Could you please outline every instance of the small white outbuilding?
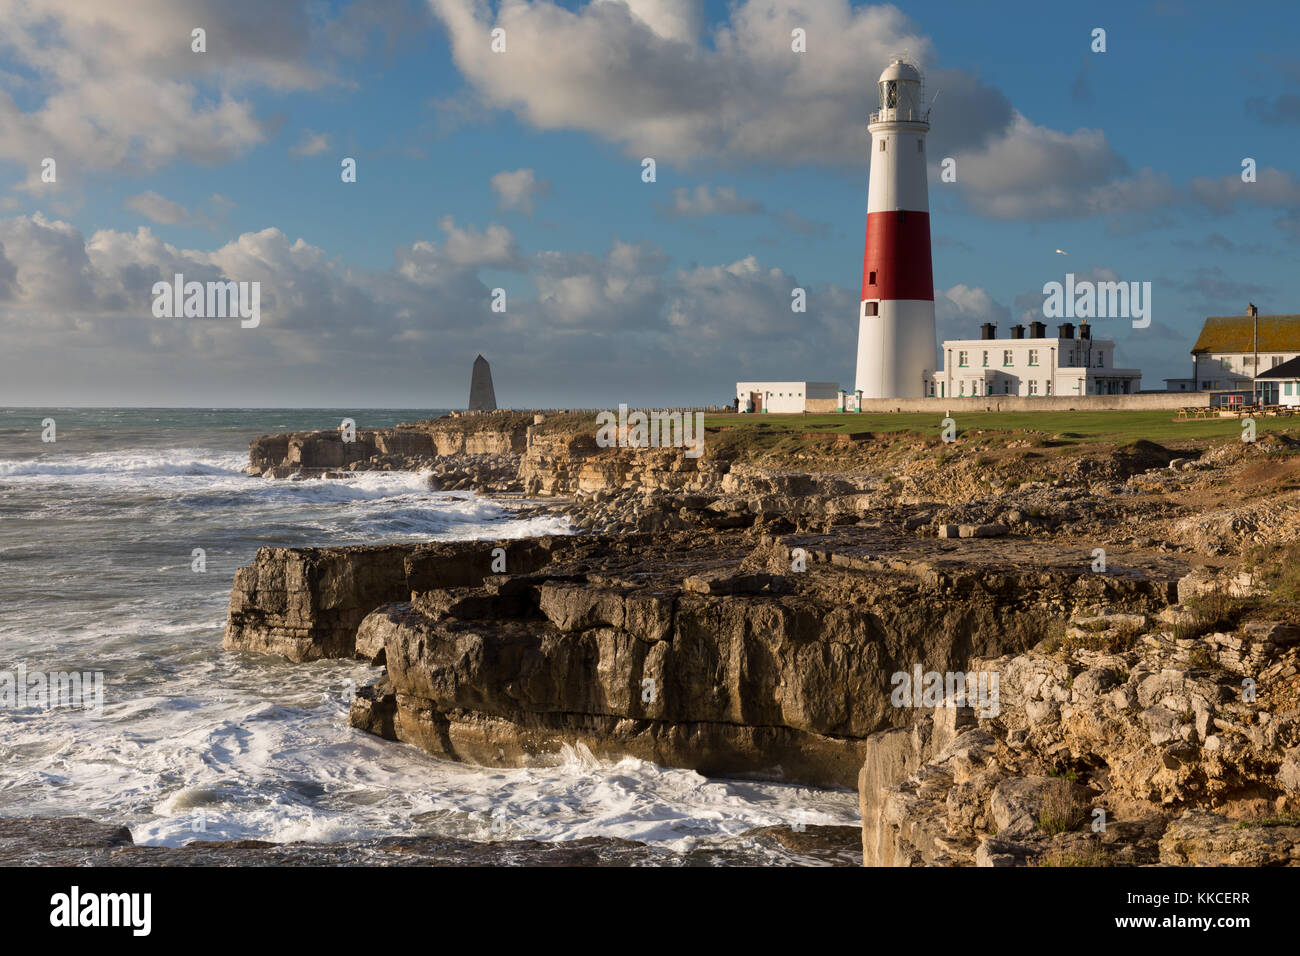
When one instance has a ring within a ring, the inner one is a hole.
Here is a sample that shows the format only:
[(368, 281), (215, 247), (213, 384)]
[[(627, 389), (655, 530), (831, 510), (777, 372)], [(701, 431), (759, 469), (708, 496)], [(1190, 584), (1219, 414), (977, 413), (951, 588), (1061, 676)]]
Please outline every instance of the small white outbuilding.
[(824, 413), (837, 411), (839, 401), (839, 386), (837, 382), (797, 382), (738, 382), (736, 386), (737, 410), (742, 413), (766, 413), (779, 414)]

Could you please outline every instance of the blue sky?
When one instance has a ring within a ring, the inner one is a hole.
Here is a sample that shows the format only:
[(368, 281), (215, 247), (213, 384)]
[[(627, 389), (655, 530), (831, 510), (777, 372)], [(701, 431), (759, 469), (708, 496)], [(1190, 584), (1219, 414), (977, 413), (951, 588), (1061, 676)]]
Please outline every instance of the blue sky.
[[(1036, 316), (1043, 284), (1067, 273), (1154, 283), (1152, 328), (1100, 323), (1150, 389), (1190, 368), (1189, 348), (1205, 315), (1243, 312), (1249, 299), (1267, 313), (1300, 312), (1300, 179), (1300, 9), (1292, 4), (1129, 3), (851, 4), (838, 0), (720, 4), (672, 0), (480, 3), (454, 0), (263, 4), (252, 0), (138, 0), (109, 7), (51, 0), (36, 14), (15, 0), (0, 0), (0, 318), (0, 404), (463, 406), (474, 355), (490, 359), (504, 406), (722, 403), (738, 379), (852, 380), (867, 187), (865, 119), (888, 54), (906, 49), (922, 63), (934, 104), (930, 159), (956, 158), (958, 182), (930, 181), (937, 311), (941, 338)], [(213, 319), (158, 319), (151, 312), (151, 284), (175, 273), (262, 282), (262, 323), (256, 330)], [(789, 51), (791, 25), (808, 30), (807, 53)], [(790, 312), (790, 290), (808, 289), (808, 313)], [(341, 158), (357, 159), (357, 183), (340, 182)], [(656, 157), (657, 182), (641, 182), (641, 158)], [(190, 51), (192, 27), (206, 28), (207, 52)], [(57, 182), (40, 181), (42, 158), (56, 158)], [(1257, 161), (1257, 182), (1240, 182), (1243, 157)], [(489, 51), (492, 28), (506, 29), (506, 52)], [(490, 311), (492, 289), (507, 290), (507, 312)], [(1106, 29), (1106, 52), (1090, 52), (1095, 27)]]

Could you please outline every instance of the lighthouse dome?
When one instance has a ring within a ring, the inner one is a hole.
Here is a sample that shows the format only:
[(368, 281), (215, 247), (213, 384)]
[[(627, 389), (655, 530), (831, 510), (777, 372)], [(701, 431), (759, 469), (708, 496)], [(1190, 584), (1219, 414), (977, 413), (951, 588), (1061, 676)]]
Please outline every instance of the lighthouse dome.
[(882, 83), (888, 81), (902, 80), (921, 83), (921, 75), (919, 70), (912, 64), (901, 58), (895, 58), (885, 69), (881, 74), (878, 82)]

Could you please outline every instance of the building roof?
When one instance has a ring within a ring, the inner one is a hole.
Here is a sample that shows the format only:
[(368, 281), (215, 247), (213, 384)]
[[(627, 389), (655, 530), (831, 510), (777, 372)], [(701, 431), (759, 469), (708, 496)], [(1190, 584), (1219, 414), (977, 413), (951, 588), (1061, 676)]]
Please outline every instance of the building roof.
[(895, 57), (880, 75), (878, 83), (897, 79), (909, 81), (920, 82), (922, 76), (916, 66), (901, 57)]
[(1263, 379), (1300, 379), (1300, 356), (1282, 363), (1270, 369), (1260, 373), (1256, 378)]
[[(1254, 331), (1255, 320), (1248, 315), (1208, 317), (1191, 352), (1195, 353), (1247, 353), (1255, 350)], [(1300, 314), (1258, 316), (1258, 351), (1300, 351)]]

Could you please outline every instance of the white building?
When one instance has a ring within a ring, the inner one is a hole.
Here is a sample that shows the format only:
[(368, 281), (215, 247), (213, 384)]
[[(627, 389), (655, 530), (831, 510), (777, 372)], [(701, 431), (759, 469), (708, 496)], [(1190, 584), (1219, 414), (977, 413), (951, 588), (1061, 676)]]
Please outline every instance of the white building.
[(1189, 378), (1165, 379), (1169, 391), (1200, 391), (1253, 390), (1257, 366), (1265, 404), (1272, 404), (1271, 386), (1276, 380), (1266, 379), (1264, 373), (1300, 356), (1300, 315), (1259, 316), (1255, 307), (1250, 305), (1245, 315), (1207, 317), (1192, 351), (1193, 375)]
[(838, 409), (840, 390), (837, 382), (738, 382), (736, 386), (738, 412), (764, 412), (776, 414), (789, 414), (834, 412)]
[(934, 397), (1011, 396), (1068, 396), (1134, 394), (1140, 389), (1141, 370), (1115, 367), (1115, 342), (1092, 338), (1089, 323), (1080, 323), (1077, 330), (1071, 322), (1060, 325), (1056, 336), (1047, 336), (1044, 322), (1031, 322), (1027, 332), (1023, 325), (1012, 326), (1010, 338), (996, 338), (996, 325), (985, 322), (979, 339), (943, 341), (942, 368), (934, 376), (930, 393)]
[(1265, 371), (1261, 372), (1258, 377), (1262, 404), (1274, 404), (1292, 407), (1300, 406), (1300, 358), (1293, 358)]

